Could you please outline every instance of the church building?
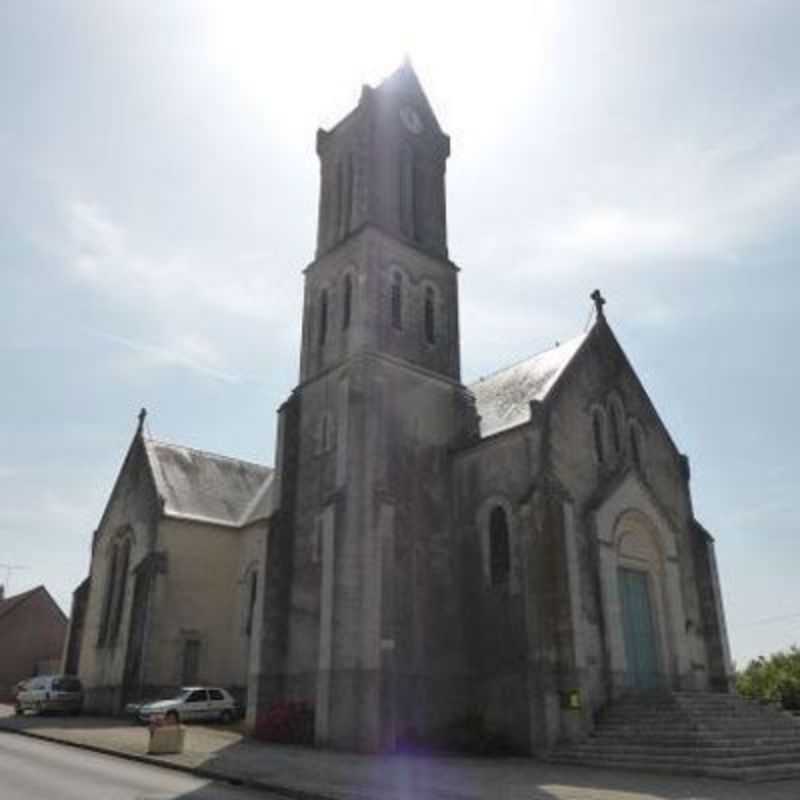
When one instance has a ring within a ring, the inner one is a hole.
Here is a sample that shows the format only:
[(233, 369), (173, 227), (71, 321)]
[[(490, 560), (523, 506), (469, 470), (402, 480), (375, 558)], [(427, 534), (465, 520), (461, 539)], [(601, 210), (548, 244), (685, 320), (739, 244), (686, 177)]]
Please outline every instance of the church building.
[(375, 88), (364, 86), (357, 106), (333, 128), (316, 134), (321, 176), (316, 256), (305, 272), (299, 382), (280, 408), (274, 469), (152, 440), (140, 424), (93, 540), (89, 590), (81, 630), (79, 669), (92, 709), (120, 711), (126, 702), (190, 683), (227, 685), (246, 703), (249, 722), (274, 703), (292, 699), (312, 705), (317, 745), (369, 752), (394, 750), (406, 740), (424, 740), (473, 709), (524, 752), (535, 753), (587, 735), (597, 710), (625, 693), (649, 688), (729, 691), (731, 666), (712, 538), (693, 515), (688, 458), (677, 448), (611, 329), (598, 291), (592, 327), (566, 342), (466, 386), (461, 380), (457, 267), (447, 256), (445, 173), (451, 146), (408, 62)]

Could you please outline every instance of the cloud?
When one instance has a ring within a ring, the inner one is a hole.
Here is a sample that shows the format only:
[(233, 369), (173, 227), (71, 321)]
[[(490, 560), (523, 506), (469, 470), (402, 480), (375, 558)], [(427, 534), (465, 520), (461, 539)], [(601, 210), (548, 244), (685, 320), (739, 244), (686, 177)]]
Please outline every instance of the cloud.
[(242, 382), (242, 377), (210, 366), (210, 362), (218, 360), (218, 356), (209, 343), (197, 338), (187, 338), (175, 343), (174, 347), (168, 348), (137, 341), (125, 337), (99, 331), (90, 330), (91, 335), (121, 345), (142, 356), (135, 364), (136, 368), (157, 368), (177, 366), (213, 378), (222, 382), (236, 384)]

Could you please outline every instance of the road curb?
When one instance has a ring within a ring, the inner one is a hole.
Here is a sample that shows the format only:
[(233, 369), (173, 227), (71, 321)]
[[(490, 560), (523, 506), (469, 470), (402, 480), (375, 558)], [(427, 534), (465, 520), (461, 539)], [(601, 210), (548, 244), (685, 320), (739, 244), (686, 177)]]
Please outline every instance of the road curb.
[(341, 796), (335, 797), (307, 791), (284, 785), (272, 784), (256, 779), (239, 776), (201, 767), (194, 767), (173, 762), (160, 760), (155, 757), (122, 751), (90, 744), (66, 740), (53, 736), (7, 726), (0, 724), (0, 732), (28, 737), (114, 757), (184, 773), (207, 779), (271, 793), (293, 800), (342, 800)]

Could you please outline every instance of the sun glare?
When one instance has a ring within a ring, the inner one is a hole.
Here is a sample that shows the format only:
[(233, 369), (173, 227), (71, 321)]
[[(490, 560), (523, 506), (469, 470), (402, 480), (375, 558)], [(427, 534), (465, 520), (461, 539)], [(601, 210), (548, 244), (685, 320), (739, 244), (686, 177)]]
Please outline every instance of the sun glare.
[(260, 103), (267, 116), (296, 114), (295, 123), (281, 119), (292, 130), (308, 124), (310, 114), (324, 127), (331, 126), (354, 105), (360, 84), (375, 84), (395, 69), (406, 55), (411, 58), (434, 104), (448, 122), (468, 126), (473, 134), (480, 134), (494, 115), (506, 116), (545, 71), (559, 19), (555, 2), (475, 4), (410, 0), (401, 4), (347, 0), (334, 4), (320, 3), (268, 4), (241, 0), (210, 5), (207, 24), (210, 59), (232, 78), (251, 102)]

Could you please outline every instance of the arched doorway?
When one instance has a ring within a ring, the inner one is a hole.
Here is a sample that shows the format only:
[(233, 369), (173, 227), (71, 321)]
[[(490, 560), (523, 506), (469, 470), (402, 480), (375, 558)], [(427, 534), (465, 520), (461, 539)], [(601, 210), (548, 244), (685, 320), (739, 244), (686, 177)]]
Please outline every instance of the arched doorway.
[(629, 511), (620, 518), (616, 532), (617, 576), (625, 667), (624, 681), (626, 688), (640, 690), (652, 689), (668, 685), (668, 643), (664, 597), (664, 559), (657, 533), (645, 515), (634, 511)]

